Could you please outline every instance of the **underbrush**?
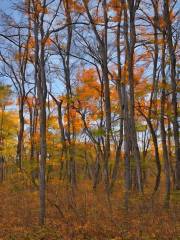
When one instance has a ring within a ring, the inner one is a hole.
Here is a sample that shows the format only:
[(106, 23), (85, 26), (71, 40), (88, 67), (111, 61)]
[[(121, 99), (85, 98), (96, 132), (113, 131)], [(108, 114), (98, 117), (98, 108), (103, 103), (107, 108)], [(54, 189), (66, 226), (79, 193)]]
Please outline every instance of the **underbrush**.
[(28, 180), (18, 176), (14, 182), (11, 179), (0, 186), (0, 199), (1, 203), (0, 212), (0, 239), (7, 240), (87, 240), (163, 240), (180, 240), (180, 206), (177, 197), (179, 193), (172, 194), (170, 209), (164, 209), (162, 204), (163, 200), (163, 192), (157, 193), (153, 200), (150, 193), (146, 192), (143, 197), (135, 193), (130, 196), (128, 212), (124, 207), (124, 193), (120, 186), (116, 185), (113, 194), (109, 197), (105, 194), (102, 186), (99, 186), (96, 192), (93, 191), (89, 182), (79, 183), (78, 188), (74, 191), (66, 184), (60, 181), (53, 181), (48, 184), (47, 191), (47, 200), (46, 225), (43, 227), (38, 226), (38, 220), (39, 198), (37, 189), (26, 182)]

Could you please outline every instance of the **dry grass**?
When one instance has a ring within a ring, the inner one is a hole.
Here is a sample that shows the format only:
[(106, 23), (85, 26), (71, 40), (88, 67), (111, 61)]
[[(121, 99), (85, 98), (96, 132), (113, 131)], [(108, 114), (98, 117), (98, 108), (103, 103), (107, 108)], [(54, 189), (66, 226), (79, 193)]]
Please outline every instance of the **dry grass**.
[(53, 182), (48, 185), (47, 196), (47, 211), (46, 226), (42, 228), (38, 226), (38, 192), (30, 187), (27, 180), (17, 177), (16, 181), (14, 177), (0, 186), (0, 200), (1, 204), (0, 211), (0, 239), (7, 240), (62, 240), (108, 240), (112, 239), (117, 240), (149, 240), (153, 239), (160, 240), (176, 240), (180, 239), (180, 207), (176, 198), (172, 198), (170, 210), (163, 209), (162, 202), (162, 193), (157, 194), (153, 202), (148, 192), (143, 197), (136, 194), (131, 197), (128, 213), (123, 207), (123, 190), (117, 185), (115, 191), (109, 201), (101, 185), (96, 193), (92, 191), (90, 183), (86, 182), (79, 185), (78, 189), (74, 194), (66, 187), (64, 183)]

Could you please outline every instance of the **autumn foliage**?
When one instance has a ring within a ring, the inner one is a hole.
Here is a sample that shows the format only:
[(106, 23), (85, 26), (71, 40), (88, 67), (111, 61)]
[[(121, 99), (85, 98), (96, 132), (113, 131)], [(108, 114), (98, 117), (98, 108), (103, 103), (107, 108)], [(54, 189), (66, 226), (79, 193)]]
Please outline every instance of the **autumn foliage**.
[(24, 0), (14, 3), (7, 1), (9, 8), (0, 8), (1, 29), (0, 38), (0, 202), (0, 239), (7, 240), (24, 239), (35, 240), (39, 239), (90, 240), (146, 240), (150, 239), (165, 240), (178, 240), (180, 235), (180, 166), (179, 125), (179, 84), (178, 80), (179, 54), (178, 3), (174, 0), (134, 0), (91, 0)]

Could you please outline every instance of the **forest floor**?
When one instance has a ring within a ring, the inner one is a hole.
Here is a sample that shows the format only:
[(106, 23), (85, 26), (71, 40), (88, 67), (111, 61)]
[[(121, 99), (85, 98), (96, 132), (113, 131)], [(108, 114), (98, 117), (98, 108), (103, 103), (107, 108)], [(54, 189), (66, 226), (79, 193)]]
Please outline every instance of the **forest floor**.
[(162, 204), (163, 200), (162, 193), (157, 194), (153, 201), (147, 192), (143, 197), (136, 194), (131, 195), (128, 213), (124, 208), (123, 194), (117, 184), (116, 189), (108, 201), (101, 185), (94, 193), (88, 180), (83, 183), (79, 184), (77, 191), (73, 194), (63, 183), (54, 180), (49, 183), (47, 191), (47, 211), (46, 224), (43, 228), (38, 226), (38, 213), (39, 209), (38, 200), (38, 191), (29, 186), (28, 180), (21, 176), (16, 176), (16, 178), (12, 178), (0, 185), (0, 240), (154, 240), (180, 240), (180, 202), (178, 196), (172, 196), (171, 201), (170, 209), (164, 209)]

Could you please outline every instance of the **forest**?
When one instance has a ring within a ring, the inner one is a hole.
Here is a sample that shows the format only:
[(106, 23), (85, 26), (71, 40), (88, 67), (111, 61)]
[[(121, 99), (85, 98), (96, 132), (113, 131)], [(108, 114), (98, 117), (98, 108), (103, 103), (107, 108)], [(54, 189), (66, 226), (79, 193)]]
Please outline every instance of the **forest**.
[(180, 240), (180, 162), (179, 113), (180, 87), (178, 79), (180, 71), (180, 2), (176, 0), (0, 0), (0, 203), (0, 240)]

